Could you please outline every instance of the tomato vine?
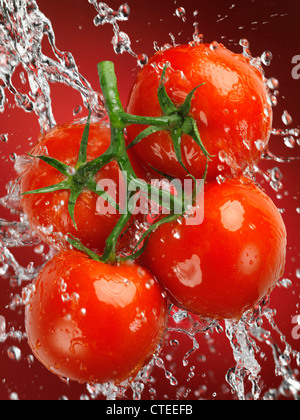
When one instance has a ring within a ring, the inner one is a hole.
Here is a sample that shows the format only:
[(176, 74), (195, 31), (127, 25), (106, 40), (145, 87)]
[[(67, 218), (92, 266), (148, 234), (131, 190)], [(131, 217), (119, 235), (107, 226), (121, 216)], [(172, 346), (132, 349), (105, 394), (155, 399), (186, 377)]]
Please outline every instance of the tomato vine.
[[(62, 190), (70, 190), (68, 211), (76, 228), (74, 213), (76, 202), (83, 190), (88, 189), (104, 199), (121, 213), (119, 220), (106, 241), (106, 247), (101, 257), (84, 246), (79, 240), (74, 237), (68, 238), (71, 245), (84, 252), (95, 260), (113, 263), (121, 259), (116, 253), (116, 246), (119, 238), (134, 212), (134, 205), (128, 206), (127, 210), (123, 212), (113, 198), (96, 184), (95, 177), (98, 171), (111, 162), (116, 161), (121, 171), (126, 174), (126, 186), (129, 199), (133, 198), (134, 192), (128, 189), (129, 184), (147, 195), (158, 204), (166, 206), (170, 214), (157, 222), (146, 231), (138, 245), (156, 228), (163, 224), (174, 220), (185, 213), (187, 200), (184, 194), (177, 197), (138, 178), (133, 168), (128, 155), (127, 150), (137, 144), (146, 137), (158, 131), (165, 130), (171, 133), (174, 149), (178, 160), (187, 173), (194, 181), (193, 201), (195, 197), (196, 181), (183, 164), (181, 150), (181, 138), (184, 133), (190, 135), (205, 155), (208, 164), (212, 157), (202, 144), (196, 121), (189, 114), (194, 93), (201, 85), (197, 86), (188, 94), (184, 103), (180, 107), (176, 107), (172, 102), (165, 89), (165, 75), (167, 68), (167, 64), (163, 72), (158, 90), (158, 97), (163, 115), (159, 117), (153, 117), (133, 115), (125, 112), (121, 102), (113, 63), (109, 61), (104, 61), (98, 64), (98, 74), (107, 112), (110, 120), (111, 138), (110, 146), (105, 153), (91, 161), (87, 162), (87, 150), (90, 126), (91, 112), (89, 114), (82, 138), (77, 162), (75, 169), (58, 160), (46, 155), (32, 156), (41, 160), (55, 168), (64, 175), (66, 179), (57, 184), (23, 193), (22, 195), (45, 193), (50, 193)], [(126, 148), (125, 135), (126, 128), (133, 124), (149, 126)], [(143, 248), (137, 251), (137, 246), (133, 254), (125, 259), (136, 259), (141, 253)], [(183, 209), (181, 214), (174, 213), (176, 205)]]

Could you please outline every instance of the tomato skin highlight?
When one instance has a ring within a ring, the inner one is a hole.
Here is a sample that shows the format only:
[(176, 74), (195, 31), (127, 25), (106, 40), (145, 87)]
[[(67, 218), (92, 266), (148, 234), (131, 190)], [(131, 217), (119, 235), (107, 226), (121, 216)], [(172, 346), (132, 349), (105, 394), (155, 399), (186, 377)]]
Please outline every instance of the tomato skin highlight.
[[(235, 54), (220, 44), (214, 49), (205, 44), (195, 46), (181, 45), (155, 54), (140, 72), (130, 94), (126, 112), (136, 115), (161, 116), (162, 112), (158, 100), (157, 91), (164, 66), (168, 63), (165, 86), (168, 94), (176, 106), (182, 105), (188, 93), (197, 86), (203, 83), (196, 91), (193, 99), (190, 114), (196, 121), (203, 144), (209, 153), (214, 156), (209, 166), (207, 179), (211, 180), (222, 174), (229, 173), (231, 169), (237, 173), (242, 172), (250, 163), (258, 163), (264, 150), (267, 146), (272, 126), (272, 111), (267, 90), (260, 72), (248, 62), (251, 61), (241, 54)], [(130, 150), (131, 154), (136, 156), (148, 172), (154, 176), (151, 167), (176, 178), (185, 179), (187, 174), (177, 160), (169, 132), (157, 132), (144, 139)], [(202, 178), (205, 172), (206, 158), (190, 136), (184, 135), (182, 139), (182, 148), (183, 162), (192, 175), (198, 179)], [(128, 143), (132, 142), (144, 128), (137, 125), (128, 127)], [(220, 171), (220, 165), (226, 167)]]
[(30, 346), (34, 354), (52, 373), (80, 382), (102, 383), (113, 382), (118, 384), (127, 379), (133, 379), (141, 368), (150, 360), (160, 342), (167, 324), (167, 311), (166, 300), (162, 295), (162, 289), (149, 271), (135, 264), (108, 265), (94, 261), (77, 251), (64, 251), (48, 262), (34, 283), (34, 289), (25, 310), (25, 324)]
[(216, 182), (205, 184), (204, 199), (204, 220), (201, 225), (188, 226), (185, 218), (159, 227), (151, 236), (141, 260), (144, 265), (150, 268), (176, 305), (199, 315), (216, 319), (233, 318), (240, 318), (245, 311), (253, 309), (262, 298), (271, 292), (284, 272), (286, 253), (286, 230), (281, 215), (269, 197), (248, 180), (245, 184), (240, 180), (228, 180), (221, 185)]
[[(103, 252), (106, 240), (119, 218), (118, 211), (102, 214), (98, 210), (99, 196), (88, 190), (83, 191), (75, 204), (75, 220), (77, 225), (76, 229), (68, 211), (68, 206), (70, 191), (65, 190), (51, 193), (26, 195), (21, 197), (21, 203), (32, 230), (45, 242), (60, 248), (64, 248), (66, 244), (65, 234), (71, 234), (81, 240), (84, 245), (99, 253)], [(76, 122), (56, 127), (40, 138), (38, 142), (31, 152), (31, 155), (36, 156), (46, 154), (72, 167), (76, 166), (82, 136), (85, 124)], [(21, 193), (57, 184), (66, 178), (59, 171), (39, 159), (33, 159), (31, 163), (25, 166), (21, 179)], [(110, 145), (110, 129), (106, 122), (91, 123), (87, 154), (87, 161), (91, 161), (104, 153)], [(116, 199), (118, 199), (118, 189), (120, 173), (117, 163), (112, 162), (99, 171), (96, 176), (96, 182), (105, 179), (111, 180), (116, 186)]]

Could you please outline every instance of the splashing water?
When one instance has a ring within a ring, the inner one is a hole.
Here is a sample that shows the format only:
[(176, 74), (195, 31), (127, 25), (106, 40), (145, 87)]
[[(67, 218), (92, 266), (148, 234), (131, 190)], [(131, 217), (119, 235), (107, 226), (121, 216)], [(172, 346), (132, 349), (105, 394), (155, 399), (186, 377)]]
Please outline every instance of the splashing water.
[[(89, 105), (94, 112), (101, 115), (103, 111), (103, 104), (100, 97), (93, 91), (90, 85), (84, 77), (79, 74), (74, 58), (70, 52), (62, 52), (55, 46), (55, 37), (51, 23), (40, 11), (35, 1), (25, 0), (0, 0), (0, 112), (4, 112), (6, 99), (5, 92), (6, 87), (14, 95), (16, 104), (27, 112), (35, 112), (39, 119), (41, 132), (45, 132), (56, 125), (51, 106), (50, 88), (49, 83), (63, 83), (79, 91), (82, 96), (85, 106)], [(23, 68), (27, 76), (30, 87), (29, 95), (19, 92), (13, 85), (12, 78), (19, 65)], [(42, 51), (42, 42), (44, 37), (47, 37), (57, 61), (44, 55)]]
[[(269, 308), (269, 301), (266, 297), (254, 312), (245, 314), (239, 322), (226, 320), (224, 326), (212, 319), (202, 319), (172, 306), (170, 310), (170, 321), (162, 352), (157, 352), (147, 366), (143, 368), (133, 383), (117, 387), (110, 384), (86, 385), (86, 394), (82, 394), (80, 399), (106, 398), (110, 400), (124, 398), (130, 387), (133, 400), (140, 400), (147, 389), (151, 399), (156, 399), (154, 370), (161, 372), (171, 388), (180, 385), (177, 376), (182, 369), (188, 369), (187, 387), (178, 387), (176, 394), (178, 399), (189, 398), (191, 390), (188, 385), (196, 376), (206, 356), (199, 354), (203, 337), (210, 353), (215, 353), (214, 338), (216, 333), (225, 335), (230, 343), (235, 364), (226, 374), (226, 382), (238, 399), (277, 399), (281, 397), (300, 399), (300, 383), (297, 379), (297, 370), (291, 369), (292, 362), (300, 366), (300, 354), (292, 349), (274, 321), (275, 311)], [(50, 83), (62, 83), (80, 92), (84, 106), (90, 106), (95, 114), (102, 117), (105, 113), (101, 95), (93, 91), (89, 83), (79, 72), (73, 56), (70, 52), (62, 52), (56, 46), (51, 22), (42, 14), (34, 0), (0, 0), (0, 112), (4, 112), (7, 103), (6, 90), (13, 94), (16, 104), (27, 112), (33, 112), (38, 116), (41, 132), (46, 132), (56, 124), (51, 105)], [(21, 294), (12, 293), (8, 310), (15, 311), (23, 307), (28, 300), (33, 287), (31, 283), (41, 268), (31, 263), (25, 268), (19, 263), (11, 250), (17, 247), (34, 247), (35, 254), (42, 255), (42, 264), (52, 257), (52, 251), (44, 252), (44, 246), (31, 232), (26, 219), (20, 207), (18, 183), (11, 181), (7, 187), (7, 196), (0, 199), (0, 205), (10, 210), (19, 220), (15, 221), (0, 220), (0, 275), (4, 278), (10, 277), (10, 286), (23, 288)], [(147, 63), (147, 55), (133, 53), (128, 35), (120, 30), (118, 23), (128, 20), (130, 12), (128, 5), (124, 3), (116, 12), (105, 3), (88, 0), (96, 9), (95, 25), (111, 24), (114, 32), (112, 43), (115, 53), (128, 53), (136, 58), (140, 66)], [(17, 363), (23, 358), (18, 344), (26, 340), (26, 334), (13, 326), (9, 330), (4, 316), (0, 314), (0, 343), (14, 342), (7, 349), (7, 357)], [(282, 379), (279, 387), (263, 391), (261, 386), (262, 368), (259, 362), (263, 357), (262, 346), (267, 346), (272, 353), (275, 375)], [(287, 110), (283, 112), (282, 121), (286, 128), (273, 130), (273, 134), (282, 138), (288, 149), (296, 147), (300, 131), (291, 127), (293, 121)], [(264, 75), (263, 66), (271, 65), (272, 53), (266, 50), (260, 57), (252, 57), (249, 42), (243, 38), (240, 42), (244, 55), (251, 59), (251, 63)], [(252, 174), (261, 174), (276, 192), (282, 189), (282, 175), (279, 168), (275, 167), (264, 173), (258, 168), (251, 168)], [(27, 77), (30, 89), (28, 93), (19, 92), (11, 80), (19, 66), (23, 69), (22, 78)], [(264, 80), (269, 90), (271, 105), (276, 107), (279, 83), (274, 77)], [(172, 355), (180, 346), (182, 340), (189, 345), (183, 351), (182, 366), (177, 366)], [(56, 59), (48, 58), (42, 51), (42, 41), (44, 37), (48, 39)], [(199, 31), (198, 23), (194, 23), (193, 44), (203, 42), (203, 36)], [(279, 158), (268, 151), (264, 158), (277, 162), (292, 161), (294, 158)], [(198, 399), (205, 395), (206, 387), (203, 382), (194, 393)], [(182, 8), (177, 8), (174, 14), (186, 22), (186, 11)], [(12, 158), (17, 171), (25, 157)], [(290, 287), (288, 279), (280, 282), (280, 287)], [(7, 133), (0, 135), (1, 142), (8, 142)], [(34, 359), (30, 354), (27, 358), (28, 367), (32, 365)], [(10, 392), (10, 399), (19, 399), (18, 393)], [(73, 111), (75, 116), (80, 112), (80, 107)], [(279, 343), (274, 339), (279, 336)], [(213, 49), (217, 43), (212, 43)]]
[(148, 60), (148, 56), (144, 53), (138, 54), (133, 51), (131, 47), (131, 42), (129, 36), (125, 32), (121, 31), (119, 26), (117, 22), (122, 21), (128, 21), (130, 14), (130, 9), (127, 3), (123, 4), (119, 7), (118, 11), (115, 11), (105, 3), (94, 0), (88, 0), (95, 8), (97, 13), (98, 13), (94, 19), (94, 25), (98, 26), (106, 24), (111, 24), (113, 28), (114, 35), (112, 41), (113, 48), (116, 54), (128, 53), (137, 59), (137, 64), (141, 67), (147, 64)]

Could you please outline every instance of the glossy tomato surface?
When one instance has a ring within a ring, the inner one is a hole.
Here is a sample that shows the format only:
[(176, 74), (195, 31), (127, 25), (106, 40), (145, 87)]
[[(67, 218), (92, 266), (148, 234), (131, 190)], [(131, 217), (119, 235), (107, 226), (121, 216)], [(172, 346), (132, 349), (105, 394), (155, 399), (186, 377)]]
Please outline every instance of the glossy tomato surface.
[(251, 309), (267, 294), (271, 292), (282, 275), (285, 267), (286, 245), (286, 229), (280, 214), (270, 198), (257, 187), (248, 181), (228, 180), (224, 184), (212, 183), (206, 185), (204, 195), (204, 222), (198, 225), (188, 225), (187, 218), (163, 225), (152, 234), (142, 259), (145, 265), (149, 267), (177, 305), (197, 314), (218, 319), (227, 318), (238, 318), (247, 310)]
[[(104, 201), (96, 194), (88, 190), (84, 190), (77, 200), (75, 207), (75, 221), (77, 225), (76, 229), (68, 210), (70, 191), (63, 190), (51, 193), (26, 195), (22, 197), (21, 202), (31, 227), (45, 242), (59, 246), (65, 243), (65, 235), (72, 234), (82, 241), (84, 245), (91, 248), (100, 253), (103, 251), (106, 240), (119, 218), (116, 210), (111, 207), (105, 210)], [(36, 145), (31, 151), (32, 156), (48, 155), (72, 167), (76, 166), (81, 141), (85, 125), (84, 123), (75, 122), (53, 128), (50, 132), (41, 137)], [(30, 163), (26, 164), (21, 179), (21, 193), (57, 184), (66, 178), (58, 170), (39, 159), (32, 159)], [(87, 152), (87, 161), (91, 161), (104, 153), (110, 145), (110, 129), (106, 122), (91, 123)], [(99, 171), (95, 178), (96, 182), (107, 182), (109, 189), (116, 193), (114, 199), (118, 200), (120, 170), (116, 162), (112, 162)]]
[(122, 264), (118, 266), (107, 265), (90, 259), (77, 251), (66, 251), (57, 255), (44, 268), (34, 283), (34, 290), (26, 307), (25, 322), (29, 343), (35, 356), (52, 372), (75, 381), (105, 383), (110, 381), (118, 383), (135, 376), (156, 350), (166, 327), (167, 313), (166, 302), (161, 289), (150, 272), (135, 264)]
[[(165, 87), (175, 106), (182, 105), (186, 97), (197, 85), (204, 84), (197, 89), (192, 102), (190, 114), (196, 121), (203, 144), (209, 153), (214, 156), (208, 171), (208, 178), (213, 179), (221, 173), (228, 172), (230, 168), (236, 172), (243, 170), (250, 164), (258, 162), (268, 143), (272, 124), (272, 111), (263, 77), (259, 70), (250, 64), (250, 60), (242, 54), (235, 54), (220, 44), (215, 43), (210, 45), (206, 44), (177, 46), (155, 54), (140, 72), (130, 94), (127, 111), (132, 114), (154, 116), (160, 116), (162, 112), (159, 104), (157, 92), (164, 66), (168, 64)], [(163, 131), (151, 135), (133, 148), (132, 152), (149, 171), (151, 167), (174, 177), (185, 178), (187, 174), (177, 160), (169, 132)], [(183, 162), (192, 175), (199, 179), (203, 177), (205, 171), (206, 159), (199, 147), (190, 136), (184, 135), (182, 142)], [(128, 129), (129, 142), (133, 141), (144, 127), (131, 125)]]

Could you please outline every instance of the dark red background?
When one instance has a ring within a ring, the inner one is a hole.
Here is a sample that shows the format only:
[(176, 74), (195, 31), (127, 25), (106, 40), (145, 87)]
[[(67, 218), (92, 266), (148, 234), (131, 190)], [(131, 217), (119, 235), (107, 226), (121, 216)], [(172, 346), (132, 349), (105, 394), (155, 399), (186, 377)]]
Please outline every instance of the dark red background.
[[(133, 51), (153, 55), (153, 42), (157, 41), (159, 45), (171, 43), (170, 32), (174, 35), (177, 43), (186, 43), (192, 39), (193, 23), (197, 21), (206, 42), (217, 40), (237, 52), (242, 51), (238, 43), (241, 38), (246, 38), (250, 41), (252, 54), (256, 56), (267, 50), (271, 50), (274, 57), (272, 65), (266, 69), (266, 76), (279, 78), (280, 84), (279, 105), (274, 109), (275, 115), (274, 128), (285, 128), (281, 120), (282, 112), (287, 109), (294, 119), (292, 127), (300, 127), (299, 107), (300, 81), (292, 78), (292, 57), (300, 54), (300, 29), (299, 25), (300, 5), (299, 0), (162, 0), (127, 0), (132, 12), (128, 22), (120, 22), (120, 28), (130, 36)], [(113, 52), (111, 41), (113, 34), (111, 25), (95, 28), (92, 21), (96, 14), (92, 5), (86, 0), (37, 0), (38, 6), (52, 22), (56, 36), (56, 42), (59, 49), (72, 52), (82, 75), (86, 77), (96, 90), (99, 85), (96, 66), (99, 61), (112, 59), (115, 63), (121, 95), (124, 104), (137, 71), (136, 59), (128, 54), (117, 56)], [(234, 364), (229, 343), (223, 334), (213, 334), (215, 351), (210, 352), (206, 337), (199, 337), (200, 349), (187, 367), (182, 367), (182, 357), (192, 346), (191, 341), (181, 339), (181, 347), (174, 352), (172, 361), (167, 362), (167, 368), (176, 363), (172, 370), (179, 382), (178, 386), (172, 388), (160, 369), (155, 370), (157, 399), (181, 397), (194, 400), (200, 394), (195, 392), (203, 385), (207, 386), (201, 397), (208, 399), (232, 398), (224, 379), (226, 371)], [(277, 288), (272, 295), (271, 304), (277, 311), (276, 322), (294, 349), (300, 352), (300, 341), (292, 338), (292, 317), (299, 313), (299, 281), (296, 277), (296, 269), (300, 268), (299, 255), (299, 214), (296, 210), (299, 206), (299, 175), (300, 165), (298, 161), (290, 164), (267, 162), (262, 165), (266, 169), (278, 166), (284, 175), (283, 182), (282, 199), (278, 199), (274, 191), (264, 185), (278, 207), (286, 209), (283, 214), (289, 235), (288, 258), (285, 276), (294, 282), (290, 289)], [(12, 391), (16, 392), (20, 399), (56, 399), (64, 395), (70, 398), (77, 398), (86, 392), (84, 387), (73, 384), (68, 386), (46, 371), (37, 361), (29, 368), (26, 358), (31, 353), (26, 344), (8, 340), (5, 344), (0, 346), (0, 399), (8, 399)], [(9, 158), (10, 153), (15, 152), (19, 155), (29, 150), (29, 143), (38, 137), (39, 129), (36, 117), (16, 108), (7, 109), (0, 117), (0, 134), (8, 132), (9, 142), (0, 144), (1, 174), (0, 196), (4, 196), (6, 183), (14, 177), (13, 165)], [(65, 86), (59, 84), (52, 86), (53, 111), (58, 124), (73, 119), (73, 109), (81, 102), (80, 95)], [(10, 327), (22, 328), (23, 313), (13, 312), (4, 307), (10, 302), (11, 295), (20, 292), (9, 287), (9, 279), (0, 279), (0, 314), (7, 318)], [(279, 378), (274, 376), (274, 365), (270, 349), (262, 346), (267, 355), (267, 361), (263, 363), (262, 378), (263, 393), (269, 388), (278, 385)], [(283, 156), (300, 156), (300, 146), (288, 150), (281, 137), (272, 136), (270, 146), (271, 152)], [(32, 249), (13, 250), (20, 262), (28, 263), (36, 257)], [(22, 350), (22, 359), (18, 362), (11, 361), (7, 355), (7, 348), (11, 345), (18, 345)], [(181, 6), (186, 8), (186, 22), (174, 15), (176, 8)], [(186, 381), (192, 365), (196, 366), (196, 376), (188, 382)], [(116, 10), (122, 1), (110, 0), (109, 5)], [(197, 360), (197, 356), (206, 354), (207, 362)], [(6, 211), (0, 208), (0, 217), (9, 217)], [(44, 49), (49, 53), (49, 46), (45, 42)], [(200, 13), (193, 17), (195, 9)], [(12, 98), (8, 95), (9, 102), (13, 104)], [(145, 392), (145, 399), (150, 395)], [(167, 346), (166, 353), (171, 351)]]

